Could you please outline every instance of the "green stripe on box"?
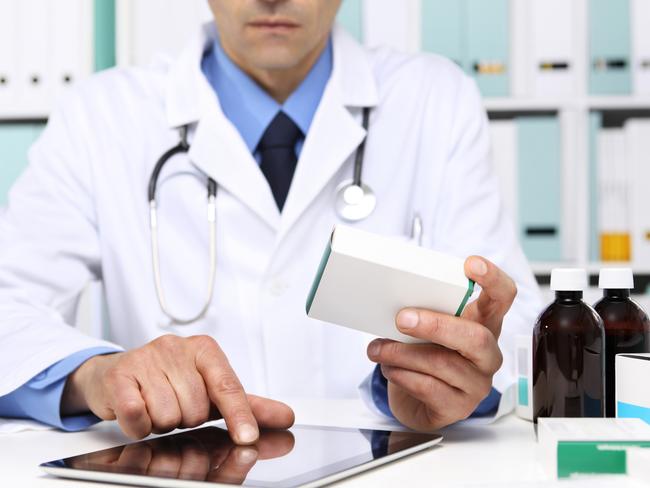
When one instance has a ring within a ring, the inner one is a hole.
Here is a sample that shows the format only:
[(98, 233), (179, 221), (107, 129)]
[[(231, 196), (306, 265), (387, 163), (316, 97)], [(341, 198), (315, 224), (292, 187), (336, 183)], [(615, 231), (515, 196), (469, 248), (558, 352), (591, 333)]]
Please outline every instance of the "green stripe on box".
[(116, 13), (115, 0), (95, 0), (94, 7), (94, 28), (95, 60), (94, 65), (95, 71), (99, 71), (110, 68), (116, 65)]
[(650, 441), (623, 441), (601, 442), (586, 442), (559, 442), (557, 448), (557, 478), (566, 478), (576, 474), (626, 474), (626, 449), (632, 447), (650, 448)]
[(466, 305), (474, 290), (475, 282), (471, 280), (468, 280), (468, 288), (466, 293), (455, 315), (455, 316), (460, 317)]
[(312, 305), (326, 266), (328, 261), (331, 254), (331, 238), (327, 245), (321, 260), (314, 280), (307, 300), (306, 307), (306, 311), (308, 315)]

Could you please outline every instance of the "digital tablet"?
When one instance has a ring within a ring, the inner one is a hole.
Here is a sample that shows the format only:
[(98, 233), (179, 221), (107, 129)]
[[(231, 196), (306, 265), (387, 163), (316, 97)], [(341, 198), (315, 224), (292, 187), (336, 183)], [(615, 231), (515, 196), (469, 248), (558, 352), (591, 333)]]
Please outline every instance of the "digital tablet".
[(322, 486), (426, 449), (440, 442), (442, 438), (437, 435), (367, 430), (297, 426), (285, 431), (273, 430), (262, 431), (258, 442), (255, 446), (243, 447), (234, 445), (224, 428), (210, 426), (45, 463), (40, 465), (46, 472), (59, 477), (151, 487), (203, 487), (205, 483), (279, 488), (299, 486), (314, 487)]

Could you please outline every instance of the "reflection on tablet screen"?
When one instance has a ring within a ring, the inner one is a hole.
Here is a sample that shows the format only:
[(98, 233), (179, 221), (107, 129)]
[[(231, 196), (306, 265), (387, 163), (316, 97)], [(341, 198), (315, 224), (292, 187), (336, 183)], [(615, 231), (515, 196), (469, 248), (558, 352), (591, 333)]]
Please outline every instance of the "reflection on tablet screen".
[(62, 467), (86, 471), (165, 478), (266, 487), (294, 486), (323, 478), (439, 438), (440, 436), (378, 431), (307, 427), (295, 427), (289, 431), (262, 431), (259, 441), (253, 446), (236, 446), (231, 440), (226, 430), (218, 427), (206, 427), (87, 454), (45, 464), (44, 467)]

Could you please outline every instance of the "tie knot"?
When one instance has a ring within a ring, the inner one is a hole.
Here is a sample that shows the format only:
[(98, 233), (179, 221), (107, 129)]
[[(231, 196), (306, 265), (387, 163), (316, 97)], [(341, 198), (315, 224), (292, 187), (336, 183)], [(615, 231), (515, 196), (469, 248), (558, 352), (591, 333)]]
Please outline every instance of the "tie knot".
[(298, 141), (303, 135), (299, 127), (284, 112), (280, 111), (271, 122), (264, 133), (260, 141), (258, 148), (263, 151), (268, 149), (279, 148), (289, 148), (293, 150)]

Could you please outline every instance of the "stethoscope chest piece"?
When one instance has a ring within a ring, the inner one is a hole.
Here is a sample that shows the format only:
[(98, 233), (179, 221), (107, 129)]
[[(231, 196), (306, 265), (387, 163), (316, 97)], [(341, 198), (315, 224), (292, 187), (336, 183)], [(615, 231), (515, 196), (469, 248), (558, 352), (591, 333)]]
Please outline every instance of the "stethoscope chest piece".
[(337, 188), (335, 208), (339, 217), (346, 221), (353, 222), (364, 220), (372, 214), (376, 207), (376, 196), (370, 187), (363, 183), (359, 185), (355, 184), (352, 180), (342, 182)]

